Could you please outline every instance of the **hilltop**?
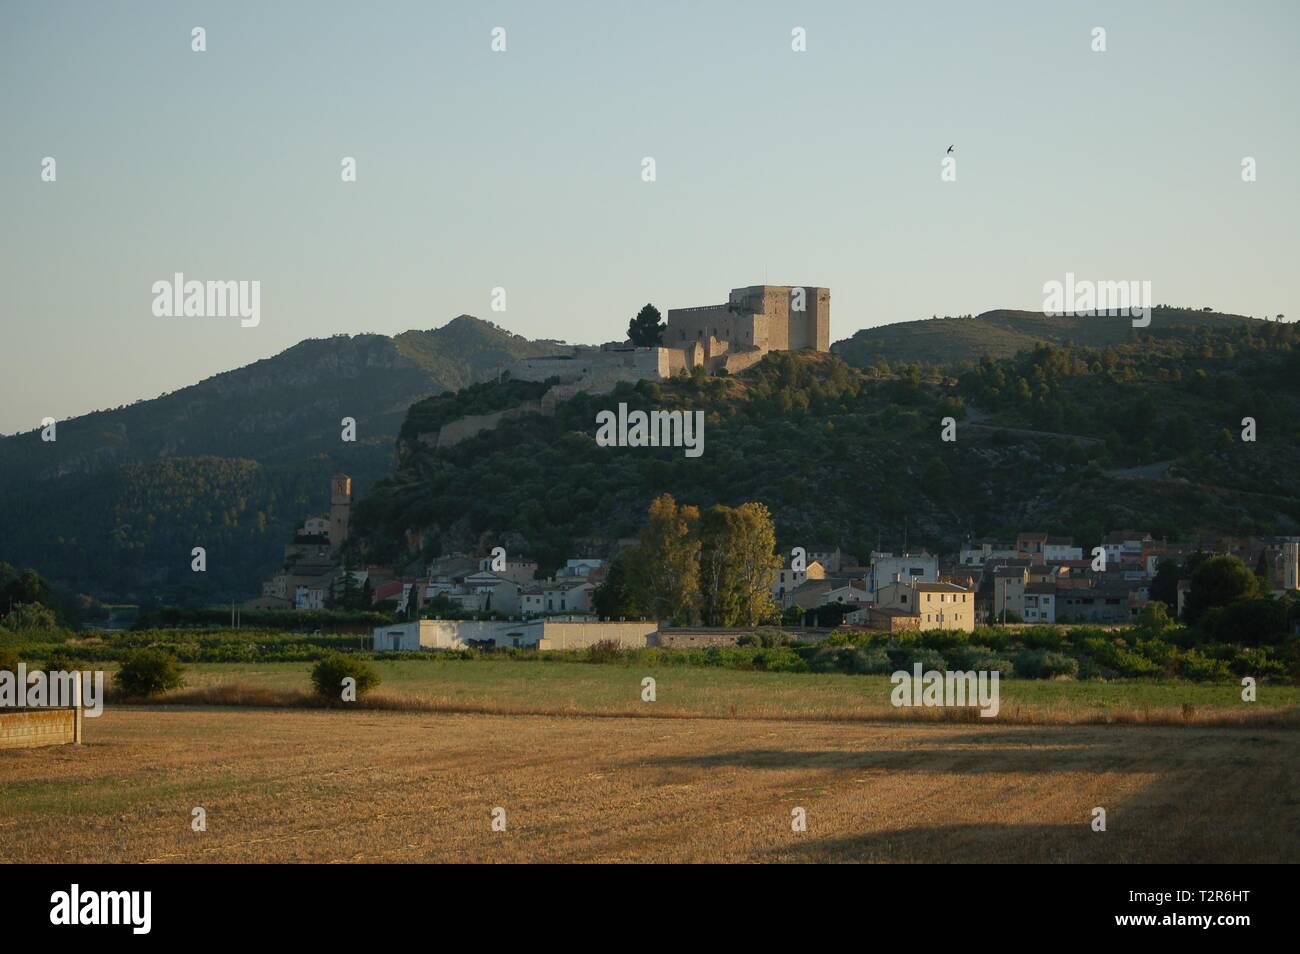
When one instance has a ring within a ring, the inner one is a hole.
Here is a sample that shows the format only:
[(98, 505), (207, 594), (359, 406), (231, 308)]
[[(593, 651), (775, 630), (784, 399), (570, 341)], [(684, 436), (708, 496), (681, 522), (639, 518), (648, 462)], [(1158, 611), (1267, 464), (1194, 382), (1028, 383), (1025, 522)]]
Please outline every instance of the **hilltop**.
[[(662, 492), (700, 506), (760, 501), (772, 510), (782, 548), (817, 541), (862, 554), (877, 546), (924, 545), (947, 553), (970, 535), (1005, 534), (1026, 527), (1087, 540), (1119, 527), (1136, 526), (1179, 540), (1202, 534), (1295, 533), (1300, 525), (1300, 501), (1293, 481), (1300, 463), (1300, 327), (1255, 321), (1207, 325), (1102, 348), (1042, 344), (1009, 360), (986, 358), (959, 376), (932, 367), (852, 368), (838, 355), (780, 351), (736, 376), (685, 376), (661, 383), (621, 384), (607, 395), (578, 394), (549, 413), (504, 417), (496, 427), (449, 447), (432, 447), (425, 436), (459, 415), (499, 410), (537, 397), (519, 381), (487, 384), (413, 405), (399, 445), (397, 469), (357, 506), (352, 531), (366, 558), (414, 566), (441, 552), (499, 544), (526, 549), (546, 566), (585, 547), (634, 535), (650, 498)], [(599, 448), (594, 441), (596, 413), (624, 402), (632, 409), (703, 409), (707, 440), (702, 458), (686, 458), (679, 448)], [(1260, 438), (1251, 445), (1238, 440), (1243, 415), (1257, 418)], [(958, 418), (958, 441), (940, 442), (940, 420)]]
[[(372, 334), (306, 340), (274, 356), (160, 397), (59, 422), (55, 442), (42, 442), (37, 431), (0, 438), (0, 560), (39, 567), (46, 575), (76, 589), (118, 599), (193, 598), (204, 603), (246, 597), (263, 574), (278, 564), (283, 546), (302, 517), (326, 508), (329, 475), (341, 469), (350, 473), (361, 490), (391, 469), (393, 444), (411, 403), (494, 375), (507, 361), (561, 351), (558, 342), (531, 341), (464, 314), (438, 329), (409, 331), (394, 337)], [(189, 552), (195, 545), (209, 548), (209, 575), (201, 579), (189, 571)], [(356, 419), (357, 441), (341, 441), (343, 417)]]
[(1151, 327), (1136, 330), (1128, 317), (1049, 316), (1038, 312), (998, 309), (970, 317), (946, 317), (894, 323), (860, 330), (851, 337), (832, 344), (832, 350), (853, 366), (866, 367), (874, 363), (918, 362), (941, 365), (971, 364), (985, 355), (995, 358), (1009, 358), (1040, 344), (1071, 345), (1099, 348), (1140, 340), (1139, 336), (1177, 335), (1265, 322), (1244, 316), (1215, 312), (1158, 306), (1153, 310)]

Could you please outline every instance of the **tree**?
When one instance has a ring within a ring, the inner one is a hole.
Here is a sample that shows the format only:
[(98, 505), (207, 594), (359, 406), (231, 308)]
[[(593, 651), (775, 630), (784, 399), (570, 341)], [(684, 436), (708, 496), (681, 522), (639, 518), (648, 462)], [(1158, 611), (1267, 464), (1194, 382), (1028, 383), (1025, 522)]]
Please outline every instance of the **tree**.
[(1191, 577), (1191, 583), (1186, 602), (1185, 614), (1188, 622), (1196, 623), (1211, 609), (1244, 599), (1249, 599), (1257, 595), (1259, 587), (1257, 578), (1238, 557), (1231, 555), (1218, 555), (1207, 558), (1198, 564)]
[(663, 335), (667, 325), (662, 322), (659, 310), (652, 304), (647, 303), (629, 323), (627, 334), (632, 343), (637, 346), (657, 346), (663, 344)]
[[(336, 653), (317, 661), (311, 672), (311, 680), (316, 693), (322, 698), (332, 701), (355, 701), (380, 684), (381, 679), (377, 671), (365, 661), (353, 656)], [(347, 677), (355, 680), (355, 698), (350, 700), (344, 700), (344, 681)]]
[(151, 696), (179, 687), (183, 684), (183, 669), (173, 655), (161, 649), (145, 648), (133, 651), (115, 674), (114, 684), (126, 697), (139, 698)]
[(620, 554), (612, 562), (604, 581), (598, 585), (592, 595), (593, 607), (599, 616), (609, 619), (622, 617), (631, 618), (645, 615), (636, 602), (635, 586), (629, 567), (629, 557)]
[(1164, 602), (1153, 599), (1144, 606), (1138, 616), (1136, 625), (1139, 630), (1152, 635), (1158, 635), (1171, 628), (1174, 624), (1167, 611), (1167, 606)]
[(13, 608), (0, 622), (0, 626), (14, 631), (35, 630), (49, 630), (57, 628), (57, 620), (53, 611), (38, 603), (16, 603)]
[(1152, 600), (1162, 602), (1166, 608), (1177, 605), (1177, 586), (1180, 575), (1180, 568), (1178, 562), (1174, 560), (1166, 559), (1160, 561), (1157, 571), (1150, 585), (1150, 596)]
[(699, 510), (692, 506), (678, 506), (671, 494), (664, 494), (652, 501), (648, 511), (649, 524), (642, 533), (640, 545), (628, 553), (629, 569), (634, 580), (635, 603), (658, 619), (687, 624), (692, 617), (699, 593), (698, 534)]
[(760, 503), (750, 502), (735, 508), (717, 505), (705, 512), (700, 525), (700, 598), (702, 618), (707, 626), (752, 626), (773, 619), (778, 613), (771, 592), (771, 586), (781, 566), (781, 559), (775, 552), (775, 531), (768, 509)]

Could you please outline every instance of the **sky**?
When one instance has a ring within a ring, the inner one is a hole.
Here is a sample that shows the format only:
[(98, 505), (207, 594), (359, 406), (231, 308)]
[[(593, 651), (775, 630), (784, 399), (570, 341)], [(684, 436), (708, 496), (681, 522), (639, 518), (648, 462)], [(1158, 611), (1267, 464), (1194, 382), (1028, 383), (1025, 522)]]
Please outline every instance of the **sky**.
[[(594, 343), (623, 338), (629, 318), (647, 301), (666, 309), (723, 302), (730, 288), (766, 282), (830, 287), (832, 341), (879, 324), (1000, 308), (1042, 309), (1044, 283), (1072, 273), (1097, 280), (1150, 280), (1155, 302), (1300, 319), (1296, 288), (1300, 191), (1300, 2), (1276, 2), (673, 2), (206, 2), (0, 0), (0, 434), (156, 396), (277, 353), (305, 338), (438, 327), (466, 312), (526, 336)], [(179, 271), (188, 279), (261, 282), (260, 320), (155, 317), (153, 284)], [(956, 181), (940, 178), (948, 145), (955, 146)], [(356, 159), (356, 182), (342, 181), (342, 158)], [(1242, 158), (1255, 159), (1256, 181), (1242, 181)], [(206, 52), (192, 50), (194, 27), (206, 30)], [(505, 288), (505, 311), (492, 311), (493, 288)], [(806, 31), (806, 51), (791, 49), (796, 27)], [(505, 29), (505, 51), (492, 51), (495, 27)], [(1105, 52), (1094, 51), (1094, 27), (1105, 29)], [(43, 180), (44, 159), (55, 159), (55, 181)], [(643, 179), (644, 158), (654, 158), (655, 181)]]

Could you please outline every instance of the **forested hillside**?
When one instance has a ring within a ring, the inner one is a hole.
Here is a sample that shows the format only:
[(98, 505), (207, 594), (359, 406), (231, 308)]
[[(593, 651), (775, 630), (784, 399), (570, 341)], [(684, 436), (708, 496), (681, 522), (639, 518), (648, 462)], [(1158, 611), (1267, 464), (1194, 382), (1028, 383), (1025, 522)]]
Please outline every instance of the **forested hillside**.
[[(351, 474), (358, 493), (392, 470), (394, 441), (413, 401), (491, 376), (512, 359), (558, 351), (555, 342), (532, 342), (474, 318), (462, 315), (436, 331), (410, 331), (391, 339), (377, 334), (307, 340), (273, 357), (158, 398), (58, 422), (55, 442), (42, 441), (37, 430), (0, 439), (0, 560), (37, 568), (53, 581), (105, 599), (208, 603), (250, 598), (265, 575), (279, 565), (283, 547), (302, 518), (328, 508), (328, 478), (338, 470)], [(192, 573), (189, 553), (197, 545), (208, 549), (208, 573)], [(344, 417), (356, 421), (356, 441), (342, 441)]]
[[(1010, 360), (987, 359), (961, 375), (910, 365), (855, 370), (834, 354), (776, 353), (738, 377), (686, 377), (662, 384), (642, 382), (599, 397), (583, 395), (561, 404), (555, 417), (520, 417), (454, 447), (436, 451), (415, 440), (402, 442), (398, 470), (360, 504), (356, 526), (372, 558), (401, 561), (422, 543), (421, 557), (500, 540), (523, 546), (553, 565), (590, 537), (612, 539), (634, 535), (650, 499), (664, 491), (687, 504), (762, 502), (771, 509), (783, 548), (812, 541), (837, 543), (854, 553), (909, 544), (951, 550), (969, 535), (1008, 534), (1025, 527), (1094, 541), (1111, 528), (1140, 527), (1178, 539), (1202, 532), (1297, 532), (1300, 509), (1294, 475), (1300, 472), (1300, 334), (1292, 324), (1234, 322), (1142, 338), (1106, 348), (1041, 346)], [(678, 448), (599, 448), (594, 441), (596, 413), (622, 401), (634, 408), (704, 409), (706, 418), (704, 454), (692, 460)], [(436, 398), (438, 423), (456, 417), (455, 401), (466, 400), (465, 413), (496, 405), (488, 384), (462, 395)], [(940, 441), (942, 417), (958, 418), (956, 442)], [(1240, 441), (1243, 416), (1258, 420), (1257, 442)], [(433, 414), (428, 402), (412, 409), (413, 416)]]

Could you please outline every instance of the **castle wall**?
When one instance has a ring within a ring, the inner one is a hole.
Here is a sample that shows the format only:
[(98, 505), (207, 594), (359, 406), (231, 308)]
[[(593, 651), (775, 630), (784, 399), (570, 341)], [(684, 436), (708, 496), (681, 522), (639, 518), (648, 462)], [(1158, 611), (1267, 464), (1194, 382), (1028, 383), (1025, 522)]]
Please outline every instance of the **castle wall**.
[[(732, 289), (726, 304), (668, 310), (665, 345), (674, 348), (687, 347), (691, 341), (698, 341), (705, 349), (710, 366), (718, 366), (722, 356), (756, 350), (761, 352), (810, 348), (829, 352), (829, 289), (810, 286), (783, 286), (761, 285)], [(791, 311), (791, 300), (795, 289), (802, 289), (804, 311)]]

